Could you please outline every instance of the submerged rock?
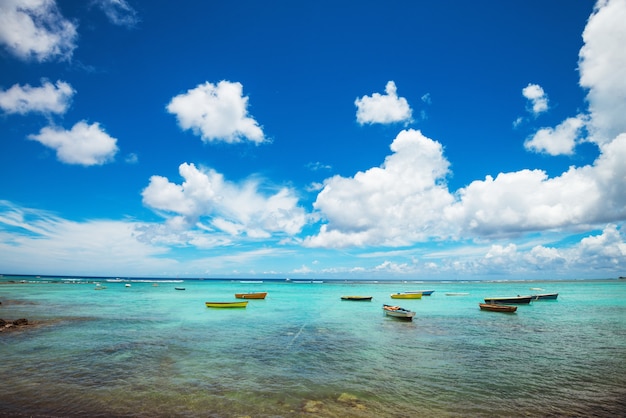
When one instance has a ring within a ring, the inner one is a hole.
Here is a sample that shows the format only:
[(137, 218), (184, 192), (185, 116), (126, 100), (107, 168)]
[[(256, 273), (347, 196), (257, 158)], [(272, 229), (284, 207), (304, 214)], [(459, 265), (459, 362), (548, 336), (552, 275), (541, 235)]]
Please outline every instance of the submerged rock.
[(361, 404), (358, 398), (354, 395), (347, 393), (343, 393), (338, 397), (337, 401), (344, 404), (348, 405), (355, 409), (362, 410), (366, 410), (365, 406)]
[(22, 318), (12, 321), (7, 321), (3, 319), (0, 319), (0, 332), (2, 332), (6, 330), (10, 330), (15, 328), (29, 325), (29, 324), (28, 320), (24, 318)]
[(319, 401), (307, 400), (302, 408), (303, 412), (310, 413), (318, 413), (322, 411), (324, 405), (323, 402)]
[(356, 396), (346, 393), (342, 393), (337, 400), (339, 402), (353, 404), (357, 402), (358, 402), (358, 398)]

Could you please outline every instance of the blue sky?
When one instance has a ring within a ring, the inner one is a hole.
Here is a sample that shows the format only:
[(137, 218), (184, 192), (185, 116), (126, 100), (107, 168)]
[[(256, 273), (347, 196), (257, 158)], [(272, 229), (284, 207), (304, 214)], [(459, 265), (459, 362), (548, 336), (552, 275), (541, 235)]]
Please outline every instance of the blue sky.
[(26, 274), (182, 277), (232, 277), (437, 280), (597, 278), (615, 277), (626, 274), (626, 28), (626, 1), (364, 1), (277, 1), (179, 2), (136, 0), (2, 0), (0, 12), (0, 272)]

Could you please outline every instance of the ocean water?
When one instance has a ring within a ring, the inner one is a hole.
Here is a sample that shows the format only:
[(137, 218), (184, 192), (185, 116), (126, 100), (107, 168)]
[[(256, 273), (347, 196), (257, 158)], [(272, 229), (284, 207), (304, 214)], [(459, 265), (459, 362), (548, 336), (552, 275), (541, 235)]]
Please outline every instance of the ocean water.
[[(106, 289), (96, 291), (93, 280), (29, 279), (27, 283), (9, 282), (18, 279), (5, 276), (0, 279), (0, 318), (11, 320), (26, 318), (35, 325), (22, 330), (0, 333), (0, 416), (69, 417), (381, 417), (609, 417), (626, 415), (626, 280), (521, 282), (321, 283), (210, 281), (147, 281), (100, 282)], [(558, 291), (558, 300), (520, 305), (514, 314), (481, 311), (477, 305), (486, 297), (523, 295)], [(234, 292), (268, 291), (266, 300), (250, 300), (246, 309), (207, 309), (205, 301), (235, 301)], [(402, 306), (417, 312), (412, 323), (384, 316), (381, 308), (384, 303)], [(434, 289), (434, 294), (417, 300), (391, 300), (390, 293)], [(342, 295), (373, 295), (372, 302), (340, 301)], [(445, 293), (465, 293), (451, 297)]]

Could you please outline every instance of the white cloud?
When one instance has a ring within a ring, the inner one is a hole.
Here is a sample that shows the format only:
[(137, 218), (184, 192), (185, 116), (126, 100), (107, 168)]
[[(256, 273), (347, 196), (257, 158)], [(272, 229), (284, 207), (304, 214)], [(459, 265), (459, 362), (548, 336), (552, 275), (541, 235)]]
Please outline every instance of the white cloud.
[(47, 212), (19, 207), (0, 200), (0, 271), (21, 273), (48, 272), (52, 274), (72, 274), (81, 275), (89, 273), (98, 275), (107, 274), (144, 276), (146, 266), (150, 266), (153, 272), (171, 268), (177, 264), (174, 260), (159, 257), (168, 250), (166, 248), (144, 244), (135, 238), (138, 223), (106, 220), (92, 220), (84, 222), (69, 221)]
[(137, 164), (139, 160), (138, 157), (139, 156), (135, 153), (129, 153), (125, 158), (125, 162), (129, 164)]
[(509, 173), (500, 173), (495, 179), (489, 176), (483, 181), (477, 180), (458, 192), (460, 200), (446, 211), (451, 222), (460, 225), (465, 235), (496, 236), (557, 228), (578, 228), (604, 222), (620, 221), (626, 217), (626, 169), (622, 162), (626, 160), (626, 133), (617, 138), (612, 143), (601, 146), (601, 154), (594, 164), (577, 168), (573, 167), (558, 177), (549, 178), (543, 170), (525, 170)]
[(589, 89), (587, 97), (591, 119), (588, 128), (591, 132), (591, 141), (600, 144), (610, 141), (619, 134), (626, 132), (626, 74), (626, 24), (626, 2), (622, 0), (599, 0), (595, 12), (590, 18), (583, 33), (584, 46), (580, 49), (579, 58), (580, 83), (582, 87)]
[(387, 157), (383, 165), (358, 173), (352, 178), (336, 176), (326, 180), (323, 189), (318, 196), (314, 206), (328, 222), (322, 226), (319, 235), (306, 238), (305, 245), (313, 247), (337, 247), (375, 245), (399, 246), (436, 237), (443, 238), (448, 236), (450, 229), (443, 220), (442, 211), (453, 202), (453, 197), (448, 191), (444, 181), (450, 163), (444, 158), (441, 144), (426, 137), (416, 130), (404, 130), (398, 134), (391, 146), (393, 154)]
[(131, 27), (135, 26), (139, 21), (136, 10), (135, 10), (124, 0), (94, 0), (94, 2), (105, 14), (110, 21), (115, 25)]
[(387, 124), (397, 122), (411, 122), (412, 114), (412, 110), (405, 98), (397, 96), (395, 82), (389, 81), (386, 86), (385, 90), (386, 94), (384, 95), (377, 93), (372, 94), (372, 96), (364, 96), (355, 100), (357, 111), (356, 115), (358, 123), (362, 125), (367, 123), (371, 124), (376, 123)]
[(532, 113), (536, 115), (544, 112), (548, 110), (548, 99), (542, 87), (536, 84), (530, 84), (522, 90), (523, 96), (529, 100), (531, 105), (530, 109)]
[(575, 147), (581, 139), (586, 120), (584, 115), (579, 115), (576, 117), (568, 118), (555, 128), (543, 128), (538, 131), (530, 138), (526, 141), (524, 145), (527, 150), (538, 152), (544, 152), (550, 155), (572, 155)]
[(24, 60), (34, 59), (41, 62), (56, 58), (63, 60), (71, 58), (73, 51), (76, 47), (75, 43), (77, 36), (76, 26), (61, 15), (54, 0), (2, 0), (0, 4), (0, 41), (11, 53)]
[(206, 142), (217, 141), (222, 141), (230, 143), (237, 143), (246, 140), (259, 144), (267, 141), (262, 130), (256, 121), (248, 115), (248, 97), (244, 97), (242, 84), (235, 82), (221, 81), (217, 85), (207, 82), (173, 98), (167, 106), (168, 111), (176, 116), (179, 124), (183, 130), (191, 129), (194, 134), (201, 136), (202, 140)]
[(58, 159), (62, 162), (70, 164), (77, 164), (86, 166), (97, 165), (101, 165), (113, 159), (118, 150), (116, 143), (118, 140), (110, 136), (100, 128), (98, 122), (90, 125), (83, 121), (74, 125), (72, 129), (68, 131), (58, 127), (46, 127), (42, 128), (39, 134), (35, 134), (29, 135), (29, 139), (35, 140), (52, 149), (56, 150)]
[(388, 157), (383, 165), (357, 174), (351, 178), (335, 176), (326, 180), (314, 206), (324, 223), (317, 235), (307, 237), (304, 242), (305, 246), (336, 248), (371, 245), (386, 246), (399, 246), (452, 237), (471, 239), (519, 236), (526, 233), (558, 229), (576, 230), (606, 222), (618, 222), (626, 217), (626, 138), (626, 133), (600, 148), (601, 154), (592, 165), (573, 167), (559, 176), (551, 178), (542, 170), (522, 170), (474, 181), (466, 187), (459, 189), (454, 198), (445, 183), (449, 164), (439, 143), (425, 137), (417, 130), (401, 131), (392, 145), (393, 154)]
[(619, 267), (624, 268), (626, 265), (626, 245), (625, 238), (615, 224), (611, 224), (604, 228), (601, 235), (589, 236), (581, 240), (580, 244), (576, 249), (576, 254), (572, 259), (583, 266), (603, 268), (610, 267)]
[(299, 233), (306, 221), (305, 211), (299, 206), (293, 191), (287, 188), (282, 188), (269, 195), (261, 194), (261, 186), (257, 180), (251, 179), (241, 184), (237, 184), (226, 181), (221, 174), (212, 169), (200, 170), (192, 164), (182, 163), (178, 169), (185, 182), (176, 184), (161, 176), (152, 176), (149, 184), (142, 192), (144, 204), (156, 210), (181, 216), (189, 229), (204, 217), (210, 218), (210, 228), (232, 236), (246, 235), (251, 238), (267, 238), (274, 234), (293, 235)]
[(68, 109), (71, 99), (75, 92), (71, 85), (62, 81), (57, 81), (55, 85), (46, 80), (41, 87), (32, 87), (27, 84), (23, 86), (16, 84), (5, 91), (0, 91), (0, 107), (7, 113), (13, 113), (24, 114), (32, 112), (64, 114)]

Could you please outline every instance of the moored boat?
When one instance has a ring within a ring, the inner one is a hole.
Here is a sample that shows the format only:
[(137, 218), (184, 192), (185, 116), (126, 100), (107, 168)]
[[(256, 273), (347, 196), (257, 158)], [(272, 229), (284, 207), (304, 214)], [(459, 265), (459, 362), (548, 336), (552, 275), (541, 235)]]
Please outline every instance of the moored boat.
[(175, 290), (187, 290), (183, 287), (175, 287)]
[(208, 301), (204, 303), (207, 307), (216, 308), (244, 308), (248, 305), (248, 301), (226, 302), (208, 302)]
[(420, 293), (424, 296), (430, 296), (435, 291), (433, 290), (422, 290), (418, 291), (408, 291), (403, 293)]
[(392, 299), (421, 299), (422, 297), (422, 293), (421, 293), (401, 292), (403, 293), (398, 293), (392, 294), (390, 295)]
[(350, 296), (341, 296), (342, 301), (343, 300), (358, 301), (371, 301), (373, 297), (371, 296), (360, 296), (352, 295)]
[(448, 292), (444, 294), (447, 296), (464, 296), (469, 295), (469, 292)]
[(397, 318), (401, 319), (412, 320), (415, 315), (415, 312), (401, 307), (399, 306), (395, 306), (384, 304), (383, 309), (386, 315)]
[(517, 306), (513, 306), (501, 304), (479, 303), (480, 310), (484, 310), (498, 312), (512, 313), (516, 312), (517, 308)]
[(528, 304), (531, 302), (532, 296), (518, 296), (514, 297), (497, 297), (485, 298), (485, 303), (490, 304)]
[(236, 292), (235, 297), (239, 299), (265, 299), (267, 292), (251, 292), (249, 293), (237, 293)]
[(545, 294), (536, 294), (531, 296), (533, 301), (538, 300), (556, 300), (558, 296), (558, 293), (549, 293)]

